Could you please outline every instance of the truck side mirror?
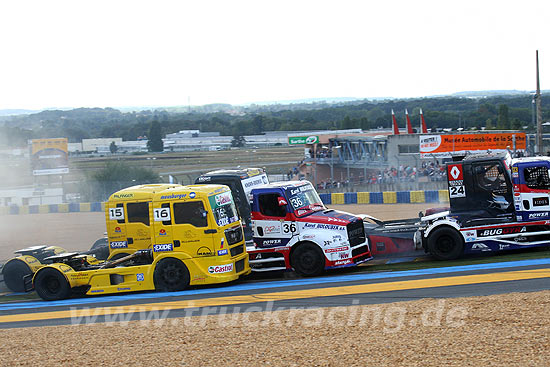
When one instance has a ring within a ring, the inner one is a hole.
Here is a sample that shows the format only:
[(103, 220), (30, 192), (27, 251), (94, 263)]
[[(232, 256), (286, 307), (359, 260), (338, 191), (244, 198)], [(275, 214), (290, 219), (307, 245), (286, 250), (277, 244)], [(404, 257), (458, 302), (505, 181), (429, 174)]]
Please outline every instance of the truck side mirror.
[(284, 197), (280, 196), (276, 199), (278, 200), (278, 204), (280, 207), (283, 206), (287, 205), (287, 202)]
[(201, 210), (200, 212), (200, 216), (203, 218), (207, 218), (208, 211), (204, 210)]

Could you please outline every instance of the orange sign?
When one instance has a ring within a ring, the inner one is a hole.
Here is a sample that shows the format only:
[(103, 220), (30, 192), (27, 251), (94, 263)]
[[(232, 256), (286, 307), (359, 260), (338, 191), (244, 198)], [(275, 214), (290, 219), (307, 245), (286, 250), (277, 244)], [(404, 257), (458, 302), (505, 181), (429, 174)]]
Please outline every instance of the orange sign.
[(508, 148), (514, 150), (514, 138), (515, 140), (515, 149), (522, 151), (526, 149), (526, 137), (525, 133), (488, 133), (486, 134), (464, 134), (442, 135), (426, 135), (420, 136), (420, 150), (421, 157), (451, 157), (452, 153), (460, 154), (468, 152), (485, 151), (489, 150), (493, 152), (498, 151), (504, 151)]

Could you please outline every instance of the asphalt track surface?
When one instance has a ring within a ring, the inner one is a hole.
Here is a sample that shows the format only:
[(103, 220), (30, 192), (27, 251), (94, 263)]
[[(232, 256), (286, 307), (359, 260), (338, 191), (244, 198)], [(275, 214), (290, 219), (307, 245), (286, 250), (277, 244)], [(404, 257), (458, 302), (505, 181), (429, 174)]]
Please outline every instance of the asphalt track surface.
[(550, 289), (550, 259), (529, 260), (390, 272), (356, 272), (334, 271), (324, 277), (266, 281), (239, 281), (216, 287), (198, 287), (180, 292), (150, 292), (76, 298), (54, 302), (32, 301), (0, 304), (0, 328), (10, 328), (125, 321), (162, 318), (176, 318), (209, 314), (272, 311), (279, 309), (325, 307), (377, 304), (413, 300), (424, 298), (448, 298), (478, 296), (517, 292), (532, 292)]

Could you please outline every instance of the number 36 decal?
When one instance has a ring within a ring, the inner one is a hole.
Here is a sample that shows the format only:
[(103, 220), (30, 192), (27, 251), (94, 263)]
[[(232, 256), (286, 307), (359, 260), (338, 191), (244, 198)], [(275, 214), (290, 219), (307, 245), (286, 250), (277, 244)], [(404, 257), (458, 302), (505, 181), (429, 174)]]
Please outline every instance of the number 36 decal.
[(291, 224), (285, 223), (283, 225), (283, 232), (286, 233), (291, 233), (296, 232), (296, 227), (295, 223), (289, 223)]

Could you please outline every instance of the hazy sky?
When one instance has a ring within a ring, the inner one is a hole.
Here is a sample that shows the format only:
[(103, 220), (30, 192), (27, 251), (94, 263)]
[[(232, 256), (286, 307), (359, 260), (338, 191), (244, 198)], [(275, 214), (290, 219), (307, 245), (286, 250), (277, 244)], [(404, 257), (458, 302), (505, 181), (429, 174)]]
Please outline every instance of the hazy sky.
[(0, 3), (0, 109), (11, 108), (151, 106), (186, 105), (189, 97), (192, 105), (211, 103), (239, 103), (324, 97), (413, 97), (475, 90), (498, 89), (535, 89), (535, 50), (539, 49), (541, 68), (541, 88), (550, 90), (550, 25), (550, 1), (347, 1), (204, 1), (17, 1), (8, 1)]

